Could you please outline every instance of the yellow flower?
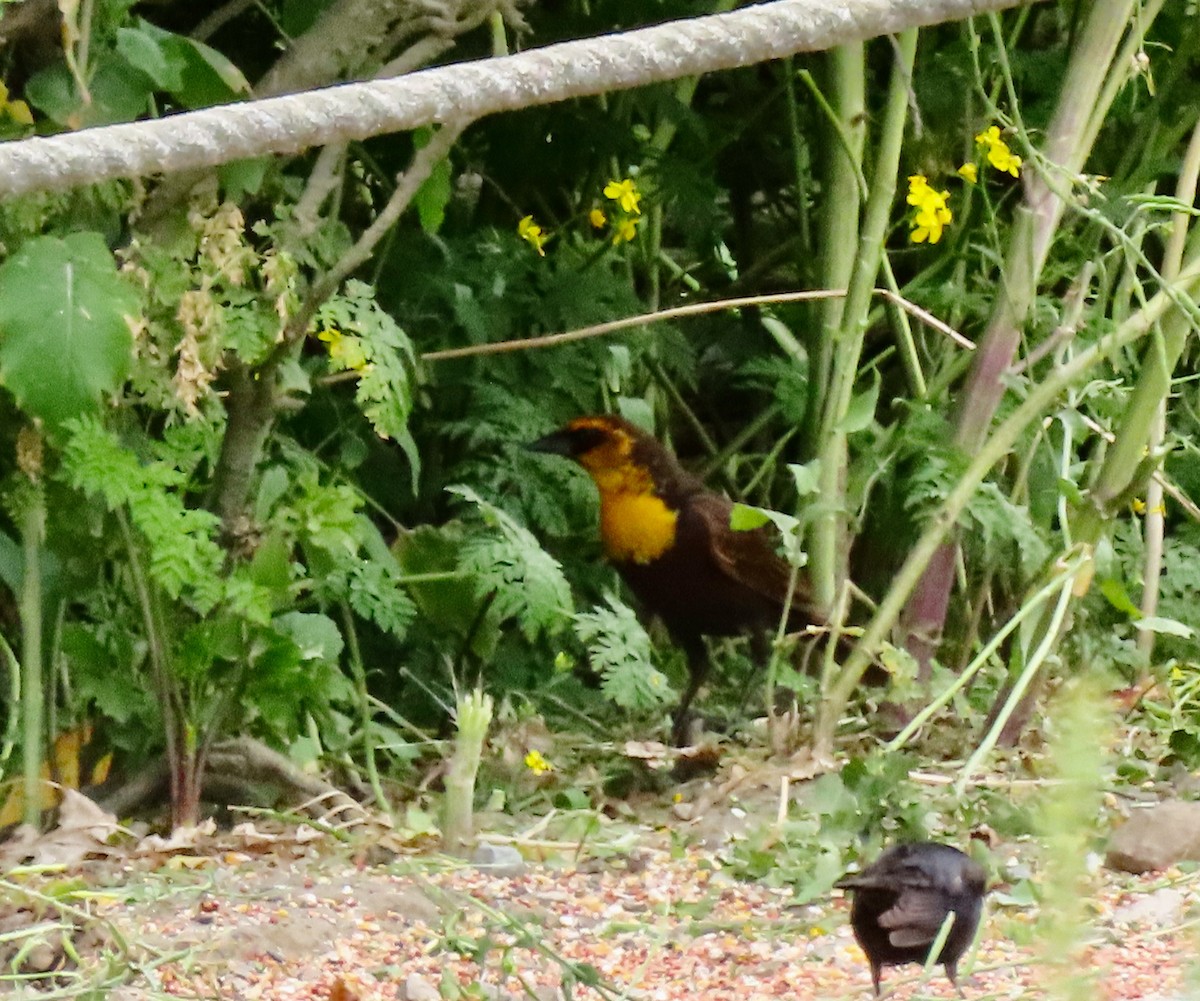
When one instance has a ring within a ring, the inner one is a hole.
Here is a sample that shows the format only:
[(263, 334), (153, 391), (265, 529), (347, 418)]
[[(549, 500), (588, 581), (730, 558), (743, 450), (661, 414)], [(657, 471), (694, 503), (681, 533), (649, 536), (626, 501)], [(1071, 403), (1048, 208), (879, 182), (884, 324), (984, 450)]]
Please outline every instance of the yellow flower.
[(977, 178), (978, 174), (977, 167), (974, 163), (965, 163), (958, 168), (957, 174), (968, 182), (973, 184), (977, 182)]
[(524, 758), (525, 766), (536, 775), (539, 776), (553, 770), (553, 765), (548, 762), (538, 750), (530, 750)]
[(33, 125), (33, 118), (27, 103), (21, 100), (8, 101), (8, 87), (0, 81), (0, 109), (13, 121), (21, 125)]
[(632, 214), (640, 214), (639, 202), (642, 195), (636, 189), (635, 183), (630, 177), (620, 181), (612, 180), (603, 189), (604, 195), (611, 200), (617, 202), (623, 211)]
[(359, 338), (352, 336), (347, 337), (337, 328), (325, 328), (317, 333), (317, 338), (327, 344), (330, 358), (338, 364), (342, 369), (355, 371), (361, 373), (367, 369), (368, 365), (366, 356)]
[(589, 221), (593, 228), (598, 229), (603, 228), (607, 221), (607, 218), (602, 210), (598, 208), (593, 208), (589, 213), (588, 217)]
[(1145, 501), (1139, 498), (1134, 498), (1130, 503), (1131, 508), (1134, 513), (1138, 515), (1142, 515), (1146, 514), (1148, 510), (1153, 514), (1160, 515), (1166, 515), (1165, 505), (1161, 504), (1152, 509), (1148, 509)]
[(616, 222), (614, 226), (613, 245), (616, 246), (623, 242), (630, 242), (636, 237), (637, 218), (625, 218)]
[(914, 243), (928, 242), (932, 244), (940, 241), (944, 227), (952, 221), (952, 213), (947, 204), (950, 195), (948, 191), (937, 191), (929, 186), (927, 179), (922, 175), (918, 174), (909, 176), (909, 189), (906, 201), (916, 209), (910, 224), (912, 228), (909, 239)]
[(1014, 177), (1019, 176), (1019, 172), (1022, 161), (1020, 157), (1012, 153), (1008, 145), (1001, 136), (999, 127), (994, 125), (974, 137), (976, 143), (987, 148), (987, 157), (989, 162), (996, 170), (1008, 173)]
[(534, 222), (532, 216), (528, 215), (519, 220), (517, 228), (518, 236), (530, 244), (540, 256), (545, 256), (544, 245), (549, 238), (543, 231), (540, 225)]

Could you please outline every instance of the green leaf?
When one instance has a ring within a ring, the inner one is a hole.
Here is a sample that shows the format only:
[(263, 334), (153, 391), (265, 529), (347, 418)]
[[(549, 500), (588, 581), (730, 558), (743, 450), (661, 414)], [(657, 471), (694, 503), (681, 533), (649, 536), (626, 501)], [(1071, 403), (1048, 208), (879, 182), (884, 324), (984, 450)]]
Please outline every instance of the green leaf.
[(98, 233), (80, 232), (63, 238), (41, 237), (25, 243), (0, 269), (0, 381), (9, 388), (21, 409), (55, 427), (70, 418), (98, 410), (103, 395), (117, 391), (128, 377), (133, 361), (133, 338), (125, 317), (137, 311), (137, 295), (118, 275), (113, 258)]
[(1100, 582), (1099, 588), (1101, 593), (1113, 607), (1135, 618), (1140, 618), (1141, 610), (1131, 599), (1121, 581), (1114, 578), (1107, 578)]
[(154, 87), (149, 77), (125, 60), (110, 54), (100, 57), (89, 82), (87, 98), (80, 94), (75, 80), (66, 66), (60, 63), (40, 71), (31, 78), (25, 89), (28, 100), (55, 121), (72, 129), (132, 121), (145, 112)]
[(165, 60), (179, 68), (181, 80), (177, 86), (169, 89), (170, 93), (189, 109), (229, 102), (250, 93), (250, 85), (237, 66), (219, 52), (200, 42), (156, 27), (142, 20), (139, 26), (142, 32), (157, 41)]
[(24, 578), (24, 556), (21, 544), (7, 534), (0, 532), (0, 580), (16, 595), (21, 594)]
[(804, 465), (791, 463), (787, 467), (793, 478), (796, 491), (800, 497), (811, 496), (819, 491), (820, 459), (814, 459)]
[(453, 575), (446, 578), (413, 582), (407, 586), (423, 617), (437, 633), (457, 637), (471, 637), (472, 649), (478, 656), (489, 657), (495, 648), (499, 631), (494, 621), (478, 622), (480, 606), (478, 581), (470, 575), (456, 572), (460, 553), (466, 537), (461, 522), (453, 521), (439, 526), (420, 525), (398, 536), (392, 549), (405, 575)]
[(409, 337), (377, 303), (373, 288), (361, 282), (349, 280), (341, 293), (327, 301), (318, 312), (317, 320), (330, 344), (329, 358), (331, 369), (357, 372), (356, 402), (379, 436), (396, 441), (408, 459), (414, 494), (418, 488), (420, 466), (417, 448), (407, 425), (414, 403), (416, 355)]
[(1186, 638), (1191, 638), (1194, 634), (1194, 630), (1177, 620), (1159, 616), (1146, 616), (1137, 620), (1134, 624), (1136, 629)]
[(653, 666), (651, 641), (633, 611), (610, 594), (606, 599), (607, 607), (598, 606), (590, 612), (575, 615), (575, 630), (581, 641), (585, 643), (592, 666), (602, 677), (601, 688), (604, 695), (622, 709), (631, 710), (653, 709), (673, 699), (675, 694), (665, 676)]
[(621, 416), (650, 433), (654, 433), (654, 419), (653, 408), (643, 397), (632, 397), (620, 396), (617, 401), (618, 412)]
[(872, 385), (866, 390), (853, 397), (844, 415), (837, 425), (839, 431), (847, 435), (853, 434), (870, 426), (873, 421), (881, 386), (881, 379), (876, 371)]
[(496, 530), (496, 535), (487, 535), (468, 540), (460, 553), (460, 567), (476, 577), (479, 598), (491, 597), (490, 614), (498, 621), (515, 618), (526, 638), (531, 640), (539, 634), (556, 632), (567, 620), (571, 611), (571, 592), (560, 564), (544, 550), (530, 532), (497, 507), (489, 503), (468, 487), (455, 485), (447, 490), (466, 499), (478, 508), (488, 526)]
[(221, 165), (218, 169), (221, 187), (227, 198), (236, 202), (242, 200), (244, 195), (255, 195), (260, 191), (267, 172), (273, 161), (268, 157), (257, 157), (237, 160)]
[(342, 635), (336, 623), (326, 615), (318, 613), (289, 612), (275, 618), (274, 625), (278, 631), (290, 637), (297, 647), (302, 659), (335, 662), (341, 654), (344, 644)]
[[(434, 166), (429, 176), (418, 190), (414, 198), (422, 229), (428, 234), (436, 234), (440, 229), (445, 217), (445, 211), (452, 194), (452, 172), (449, 157), (445, 157)], [(417, 130), (414, 136), (414, 148), (419, 150), (427, 146), (434, 134), (432, 127), (427, 126)]]
[(139, 26), (138, 28), (119, 28), (117, 32), (116, 50), (127, 62), (147, 76), (158, 90), (174, 93), (182, 88), (184, 63), (179, 57), (168, 53), (154, 34)]
[(741, 503), (735, 503), (730, 518), (730, 527), (736, 531), (749, 531), (762, 527), (770, 522), (770, 517), (763, 509)]

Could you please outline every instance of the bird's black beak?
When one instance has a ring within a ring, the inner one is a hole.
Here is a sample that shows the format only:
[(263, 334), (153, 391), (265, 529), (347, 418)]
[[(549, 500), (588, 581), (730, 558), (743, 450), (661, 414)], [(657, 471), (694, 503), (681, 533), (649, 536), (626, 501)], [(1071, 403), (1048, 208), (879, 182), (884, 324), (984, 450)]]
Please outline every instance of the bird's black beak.
[(575, 454), (575, 442), (574, 437), (568, 431), (558, 430), (526, 445), (528, 451), (564, 456), (570, 458)]

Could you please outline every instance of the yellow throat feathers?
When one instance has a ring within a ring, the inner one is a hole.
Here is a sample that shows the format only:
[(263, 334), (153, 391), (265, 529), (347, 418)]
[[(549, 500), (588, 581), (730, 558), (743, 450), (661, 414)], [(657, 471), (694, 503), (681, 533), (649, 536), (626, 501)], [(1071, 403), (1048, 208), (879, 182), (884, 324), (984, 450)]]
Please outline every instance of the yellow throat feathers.
[(650, 563), (659, 557), (674, 544), (678, 514), (657, 495), (653, 478), (648, 470), (631, 459), (632, 442), (622, 434), (618, 440), (598, 447), (580, 457), (580, 461), (597, 486), (601, 500), (600, 522), (602, 541), (607, 557), (614, 562)]

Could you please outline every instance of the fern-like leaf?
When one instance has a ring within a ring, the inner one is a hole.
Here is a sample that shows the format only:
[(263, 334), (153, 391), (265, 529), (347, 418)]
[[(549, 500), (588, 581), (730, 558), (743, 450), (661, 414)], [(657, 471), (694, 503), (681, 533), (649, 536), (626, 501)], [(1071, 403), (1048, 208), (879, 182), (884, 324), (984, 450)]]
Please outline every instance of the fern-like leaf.
[(495, 530), (497, 534), (468, 540), (460, 556), (460, 567), (478, 578), (481, 598), (492, 594), (491, 614), (499, 620), (515, 618), (525, 636), (531, 640), (541, 633), (549, 634), (558, 630), (570, 617), (572, 604), (570, 589), (559, 563), (543, 549), (531, 533), (496, 506), (489, 503), (468, 487), (459, 486), (448, 489), (476, 506), (487, 525)]
[(623, 709), (637, 711), (656, 709), (673, 698), (674, 694), (668, 680), (652, 663), (652, 646), (648, 635), (632, 610), (613, 596), (609, 594), (606, 598), (607, 606), (598, 606), (591, 612), (578, 613), (575, 617), (575, 633), (587, 647), (590, 663), (601, 675), (601, 690), (606, 697)]

